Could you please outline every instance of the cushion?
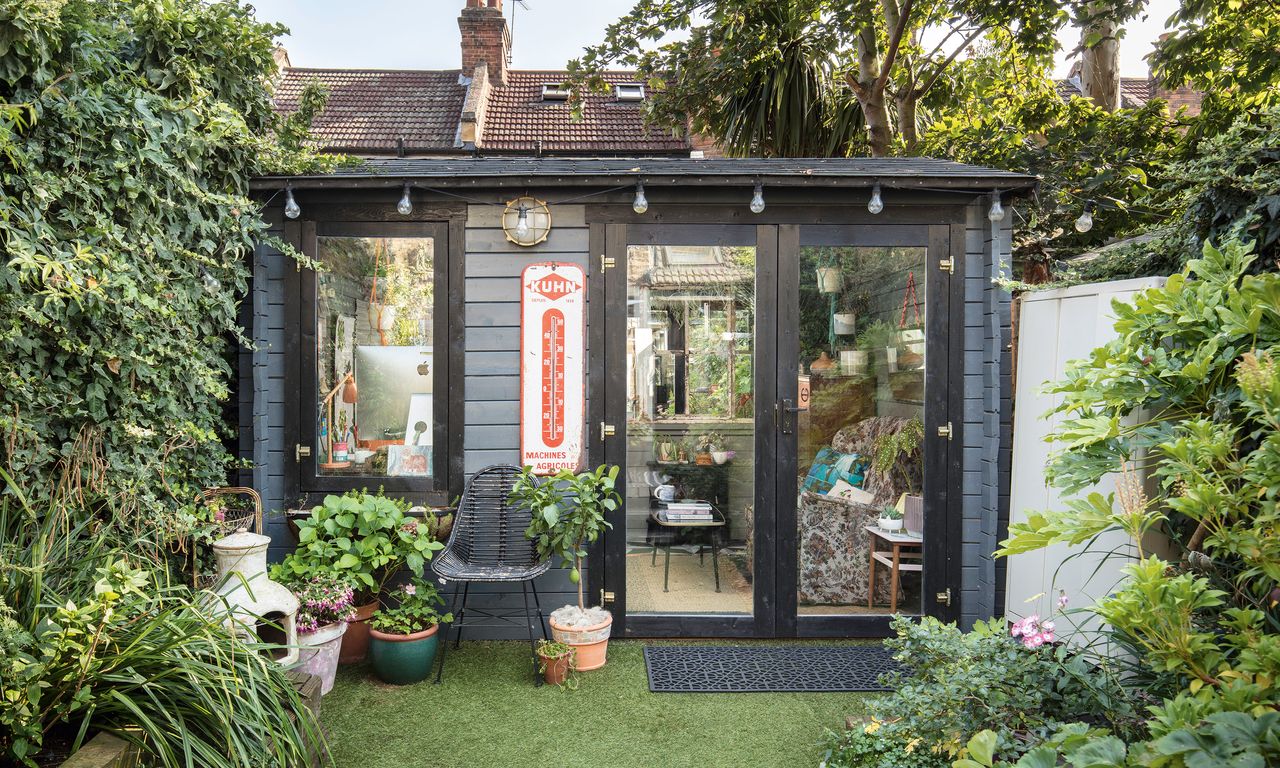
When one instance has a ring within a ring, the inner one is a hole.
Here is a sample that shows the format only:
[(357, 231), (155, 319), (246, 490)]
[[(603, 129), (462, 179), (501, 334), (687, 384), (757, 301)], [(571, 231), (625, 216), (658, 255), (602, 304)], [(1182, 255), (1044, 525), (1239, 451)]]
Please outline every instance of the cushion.
[(842, 480), (850, 486), (858, 487), (863, 483), (866, 460), (857, 453), (842, 453), (831, 448), (823, 448), (818, 453), (802, 486), (802, 490), (824, 494), (828, 492), (837, 482)]

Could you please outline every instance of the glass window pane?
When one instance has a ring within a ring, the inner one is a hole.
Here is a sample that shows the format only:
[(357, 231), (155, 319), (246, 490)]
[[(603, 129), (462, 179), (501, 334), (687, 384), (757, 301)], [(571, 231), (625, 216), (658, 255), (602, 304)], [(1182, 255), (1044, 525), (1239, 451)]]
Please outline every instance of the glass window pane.
[(923, 493), (922, 471), (925, 365), (925, 247), (806, 247), (801, 249), (799, 354), (800, 388), (809, 392), (808, 407), (797, 415), (798, 472), (797, 493), (798, 602), (800, 615), (919, 613), (921, 604)]
[(327, 476), (431, 476), (433, 464), (432, 446), (434, 430), (433, 354), (434, 238), (318, 237), (317, 257), (322, 266), (316, 277), (317, 444), (315, 450), (316, 474)]
[(742, 247), (674, 246), (633, 246), (628, 249), (627, 402), (627, 613), (750, 614), (753, 610), (752, 571), (752, 525), (754, 494), (755, 402), (753, 396), (755, 310), (755, 248)]

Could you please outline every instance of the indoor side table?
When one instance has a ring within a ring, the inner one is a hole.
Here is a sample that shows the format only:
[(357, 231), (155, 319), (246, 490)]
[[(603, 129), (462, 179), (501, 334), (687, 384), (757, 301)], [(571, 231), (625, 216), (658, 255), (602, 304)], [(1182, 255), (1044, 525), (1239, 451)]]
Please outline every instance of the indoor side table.
[[(890, 612), (896, 614), (901, 572), (922, 573), (923, 535), (907, 533), (903, 530), (892, 532), (883, 530), (877, 525), (869, 525), (865, 527), (869, 534), (869, 571), (868, 608), (873, 607), (876, 577), (876, 564), (880, 563), (890, 569), (891, 583)], [(878, 547), (880, 543), (887, 545), (883, 550)]]
[(721, 531), (726, 526), (726, 519), (719, 509), (712, 504), (712, 520), (670, 520), (662, 510), (652, 510), (649, 517), (649, 524), (670, 535), (655, 536), (651, 534), (654, 547), (654, 559), (660, 546), (665, 549), (664, 572), (664, 593), (669, 591), (670, 550), (673, 544), (680, 543), (689, 543), (692, 538), (706, 538), (706, 542), (698, 541), (700, 557), (703, 548), (709, 545), (713, 556), (713, 569), (715, 580), (715, 592), (721, 592), (718, 567), (718, 555)]

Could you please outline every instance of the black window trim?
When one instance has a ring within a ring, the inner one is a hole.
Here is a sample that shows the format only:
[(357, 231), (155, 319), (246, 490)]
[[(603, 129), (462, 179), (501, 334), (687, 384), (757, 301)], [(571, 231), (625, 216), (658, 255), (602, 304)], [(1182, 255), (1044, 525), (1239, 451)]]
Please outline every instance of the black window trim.
[(316, 473), (316, 455), (297, 457), (294, 446), (316, 446), (317, 371), (316, 328), (316, 271), (305, 268), (297, 270), (294, 290), (288, 292), (294, 308), (287, 308), (285, 330), (289, 357), (296, 362), (286, 376), (287, 391), (298, 393), (294, 404), (287, 403), (285, 462), (293, 465), (294, 496), (308, 506), (324, 495), (358, 489), (381, 490), (414, 502), (436, 505), (447, 504), (461, 482), (462, 434), (457, 428), (463, 419), (461, 345), (455, 337), (463, 333), (458, 290), (462, 284), (462, 242), (453, 242), (460, 229), (450, 221), (372, 221), (330, 220), (301, 222), (294, 242), (306, 257), (317, 259), (318, 237), (434, 237), (433, 390), (440, 394), (433, 398), (433, 440), (432, 475), (428, 477), (379, 476), (327, 476)]

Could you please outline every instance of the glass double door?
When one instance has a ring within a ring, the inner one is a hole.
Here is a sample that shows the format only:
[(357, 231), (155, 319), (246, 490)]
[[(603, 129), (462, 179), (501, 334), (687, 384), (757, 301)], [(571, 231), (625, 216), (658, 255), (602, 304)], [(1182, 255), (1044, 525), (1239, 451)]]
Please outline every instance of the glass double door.
[(604, 460), (624, 467), (624, 501), (604, 542), (604, 584), (625, 634), (633, 636), (848, 636), (885, 634), (891, 614), (943, 613), (933, 600), (948, 574), (946, 471), (949, 441), (937, 430), (948, 422), (947, 373), (949, 278), (939, 276), (937, 262), (950, 258), (950, 228), (945, 225), (830, 226), (826, 225), (708, 226), (613, 225), (608, 239), (613, 266), (603, 272), (603, 433)]

